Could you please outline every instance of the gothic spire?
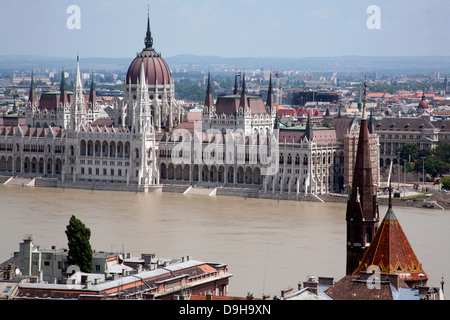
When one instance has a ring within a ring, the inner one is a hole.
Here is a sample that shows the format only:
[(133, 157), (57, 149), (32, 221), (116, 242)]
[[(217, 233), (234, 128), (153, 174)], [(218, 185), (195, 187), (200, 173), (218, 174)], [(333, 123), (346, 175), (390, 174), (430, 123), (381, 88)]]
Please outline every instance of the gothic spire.
[(60, 92), (60, 103), (65, 104), (69, 102), (68, 100), (67, 91), (67, 87), (65, 77), (65, 73), (63, 68), (61, 73)]
[(93, 106), (95, 105), (96, 101), (95, 83), (94, 80), (94, 74), (92, 71), (91, 79), (90, 92), (89, 99), (89, 103)]
[(311, 141), (313, 137), (313, 132), (311, 124), (310, 115), (310, 109), (307, 109), (307, 120), (305, 132), (305, 137), (309, 140), (307, 141)]
[(150, 24), (149, 11), (148, 14), (147, 29), (146, 33), (145, 42), (145, 49), (143, 50), (153, 50), (152, 45), (153, 47), (153, 40), (150, 29)]
[(31, 77), (31, 81), (29, 95), (29, 103), (32, 105), (36, 103), (36, 97), (35, 90), (36, 86), (34, 80), (34, 72), (32, 69)]
[[(351, 274), (357, 268), (367, 249), (378, 226), (379, 217), (376, 190), (373, 182), (372, 163), (369, 141), (369, 131), (367, 121), (365, 105), (365, 98), (366, 94), (364, 94), (363, 103), (363, 108), (357, 150), (350, 196), (347, 205), (346, 219), (347, 223), (347, 235), (348, 239), (347, 243), (347, 275)], [(366, 93), (366, 84), (364, 92)]]
[(362, 119), (367, 119), (366, 108), (366, 100), (367, 90), (366, 79), (364, 82), (364, 92), (362, 104)]
[(238, 81), (237, 79), (239, 75), (240, 77), (240, 73), (237, 73), (235, 76), (235, 84), (233, 93), (234, 95), (238, 95)]
[(66, 91), (67, 87), (66, 88), (65, 73), (63, 68), (61, 72), (60, 90), (61, 92)]
[(243, 107), (244, 111), (248, 106), (247, 93), (245, 79), (245, 74), (244, 72), (243, 77), (242, 89), (240, 103), (240, 107)]
[(270, 74), (270, 79), (268, 92), (267, 99), (267, 104), (266, 102), (267, 108), (269, 113), (272, 113), (273, 109), (275, 106), (273, 93), (272, 80), (272, 74)]
[(76, 73), (75, 76), (75, 90), (79, 90), (82, 89), (81, 76), (79, 64), (79, 56), (77, 55)]
[(208, 81), (206, 95), (205, 102), (205, 106), (210, 110), (213, 105), (213, 100), (211, 86), (210, 77), (210, 73), (208, 73)]

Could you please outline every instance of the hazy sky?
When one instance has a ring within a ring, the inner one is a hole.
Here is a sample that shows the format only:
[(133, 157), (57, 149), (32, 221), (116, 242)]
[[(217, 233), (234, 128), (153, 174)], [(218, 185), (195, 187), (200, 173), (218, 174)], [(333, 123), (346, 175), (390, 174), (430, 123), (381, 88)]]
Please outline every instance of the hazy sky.
[[(450, 0), (319, 0), (311, 1), (293, 0), (90, 0), (0, 0), (0, 54), (24, 54), (50, 56), (73, 57), (78, 54), (82, 57), (132, 57), (143, 48), (147, 16), (147, 5), (150, 9), (151, 28), (155, 49), (165, 57), (181, 54), (212, 55), (227, 57), (302, 57), (351, 55), (370, 56), (387, 56), (450, 55)], [(380, 9), (380, 29), (368, 29), (366, 22), (373, 15), (366, 12), (369, 5), (377, 5)], [(73, 14), (66, 11), (71, 4), (80, 7), (80, 29), (69, 29), (66, 22)]]

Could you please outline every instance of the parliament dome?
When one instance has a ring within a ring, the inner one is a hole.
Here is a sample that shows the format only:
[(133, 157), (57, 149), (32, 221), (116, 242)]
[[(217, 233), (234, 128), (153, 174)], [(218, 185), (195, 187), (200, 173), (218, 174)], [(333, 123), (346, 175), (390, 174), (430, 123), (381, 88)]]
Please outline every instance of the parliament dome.
[(140, 70), (141, 64), (143, 64), (148, 86), (161, 85), (171, 85), (171, 73), (167, 64), (160, 54), (155, 51), (153, 47), (153, 39), (150, 30), (150, 20), (148, 17), (147, 30), (145, 40), (145, 47), (142, 52), (138, 54), (129, 66), (126, 77), (126, 84), (136, 85), (140, 75)]

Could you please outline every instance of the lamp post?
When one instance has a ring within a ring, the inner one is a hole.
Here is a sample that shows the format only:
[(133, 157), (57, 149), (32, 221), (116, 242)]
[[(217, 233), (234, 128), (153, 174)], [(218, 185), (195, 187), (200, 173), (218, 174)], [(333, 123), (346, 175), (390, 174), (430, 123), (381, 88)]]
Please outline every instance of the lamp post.
[(424, 161), (425, 157), (422, 157), (423, 162), (422, 175), (422, 192), (425, 192), (425, 186), (424, 188), (425, 182), (425, 176)]
[(397, 160), (398, 166), (398, 190), (400, 190), (400, 167), (401, 163), (400, 158), (400, 152), (397, 152), (398, 157), (397, 158), (398, 162)]
[(403, 160), (404, 170), (404, 200), (406, 200), (406, 159)]

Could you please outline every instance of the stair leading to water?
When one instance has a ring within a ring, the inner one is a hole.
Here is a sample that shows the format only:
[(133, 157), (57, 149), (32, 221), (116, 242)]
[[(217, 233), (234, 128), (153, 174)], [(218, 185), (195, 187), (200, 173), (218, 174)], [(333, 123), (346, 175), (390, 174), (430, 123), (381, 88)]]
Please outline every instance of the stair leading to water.
[(217, 188), (209, 188), (198, 186), (193, 187), (191, 186), (182, 194), (187, 195), (196, 195), (215, 196), (216, 194), (216, 192)]
[(12, 177), (5, 182), (4, 181), (4, 185), (17, 185), (30, 186), (34, 185), (34, 183), (35, 179), (30, 178), (18, 177)]

